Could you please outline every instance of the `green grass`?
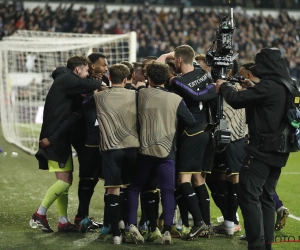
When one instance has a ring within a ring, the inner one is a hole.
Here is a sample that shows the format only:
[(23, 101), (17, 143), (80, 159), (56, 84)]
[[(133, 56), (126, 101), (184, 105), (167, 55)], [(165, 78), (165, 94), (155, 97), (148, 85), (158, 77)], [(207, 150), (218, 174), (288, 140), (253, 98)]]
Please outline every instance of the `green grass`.
[[(55, 181), (54, 174), (39, 170), (35, 157), (28, 154), (13, 145), (9, 144), (4, 140), (0, 125), (0, 147), (8, 154), (4, 158), (2, 153), (0, 153), (0, 250), (15, 249), (29, 250), (48, 249), (92, 249), (166, 249), (195, 249), (199, 250), (204, 249), (236, 250), (247, 249), (247, 242), (240, 241), (238, 235), (231, 238), (220, 236), (216, 236), (210, 239), (204, 239), (200, 238), (190, 242), (186, 242), (175, 239), (172, 245), (168, 246), (162, 246), (159, 242), (141, 245), (125, 244), (121, 246), (114, 246), (111, 241), (105, 241), (98, 239), (98, 232), (90, 232), (86, 234), (69, 233), (65, 234), (61, 234), (56, 232), (51, 234), (44, 234), (38, 229), (32, 229), (29, 225), (29, 221), (33, 213), (39, 205), (49, 186)], [(283, 170), (281, 177), (279, 181), (277, 191), (285, 206), (289, 208), (291, 213), (300, 218), (299, 184), (300, 172), (300, 153), (293, 153), (290, 157), (288, 164)], [(95, 191), (91, 204), (90, 211), (90, 215), (99, 221), (102, 220), (103, 208), (103, 183), (100, 181)], [(78, 170), (77, 159), (75, 159), (74, 183), (70, 189), (69, 200), (69, 214), (71, 221), (74, 218), (77, 207), (77, 196)], [(286, 226), (281, 232), (277, 232), (276, 235), (281, 236), (294, 236), (298, 239), (300, 235), (300, 221), (289, 218)], [(291, 250), (296, 249), (300, 249), (300, 243), (283, 243), (281, 244), (274, 244), (273, 248), (276, 250), (286, 249)], [(56, 206), (54, 203), (48, 213), (49, 222), (56, 231), (57, 211)], [(212, 201), (211, 207), (212, 221), (216, 223), (216, 218), (220, 216), (220, 213)], [(11, 157), (11, 152), (17, 152), (19, 157)], [(239, 210), (242, 226), (243, 224), (242, 217)], [(295, 174), (287, 174), (291, 172)]]

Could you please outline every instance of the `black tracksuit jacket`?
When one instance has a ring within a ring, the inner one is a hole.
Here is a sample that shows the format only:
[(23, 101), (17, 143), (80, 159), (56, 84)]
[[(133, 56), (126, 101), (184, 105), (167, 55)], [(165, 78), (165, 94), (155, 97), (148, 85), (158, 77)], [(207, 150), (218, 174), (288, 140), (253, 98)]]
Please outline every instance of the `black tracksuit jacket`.
[(242, 108), (246, 108), (247, 116), (247, 121), (250, 139), (247, 147), (246, 152), (258, 160), (274, 167), (281, 167), (285, 166), (289, 155), (288, 153), (268, 152), (263, 152), (257, 148), (255, 142), (251, 143), (251, 138), (257, 138), (262, 134), (277, 134), (287, 121), (286, 118), (286, 105), (287, 91), (284, 86), (274, 81), (266, 78), (269, 76), (281, 76), (287, 80), (291, 81), (289, 73), (284, 60), (279, 51), (275, 51), (267, 50), (268, 55), (261, 54), (256, 56), (255, 63), (258, 77), (262, 80), (254, 86), (239, 92), (234, 89), (230, 83), (223, 83), (220, 88), (221, 93), (229, 105), (236, 109)]
[[(45, 101), (43, 123), (40, 135), (40, 139), (52, 137), (50, 136), (63, 125), (65, 125), (73, 118), (72, 113), (74, 110), (79, 108), (80, 103), (75, 103), (80, 94), (88, 93), (96, 89), (99, 89), (101, 85), (101, 81), (96, 79), (81, 78), (70, 70), (65, 67), (58, 67), (52, 74), (54, 81), (49, 91)], [(50, 146), (45, 149), (40, 148), (35, 157), (39, 160), (39, 169), (48, 169), (47, 160), (53, 160), (59, 162), (62, 167), (65, 164), (71, 152), (71, 141), (72, 129), (69, 129), (53, 142)], [(77, 121), (74, 118), (74, 123)]]

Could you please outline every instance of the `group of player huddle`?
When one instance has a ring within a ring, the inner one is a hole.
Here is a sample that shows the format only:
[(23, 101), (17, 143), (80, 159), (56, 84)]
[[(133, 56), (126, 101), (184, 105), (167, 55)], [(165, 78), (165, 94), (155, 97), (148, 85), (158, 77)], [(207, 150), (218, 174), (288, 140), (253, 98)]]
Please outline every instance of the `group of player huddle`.
[[(46, 218), (46, 211), (56, 199), (58, 205), (59, 219), (58, 231), (69, 232), (86, 232), (90, 229), (101, 227), (100, 236), (112, 235), (114, 245), (127, 241), (139, 242), (161, 240), (163, 244), (171, 244), (171, 237), (179, 237), (186, 241), (199, 237), (210, 237), (215, 233), (231, 235), (242, 230), (236, 215), (238, 207), (238, 174), (241, 167), (247, 139), (246, 115), (244, 109), (235, 110), (224, 102), (224, 113), (229, 123), (229, 128), (232, 132), (231, 143), (221, 152), (215, 152), (212, 134), (207, 125), (215, 122), (216, 104), (216, 88), (211, 77), (203, 55), (195, 55), (194, 49), (187, 45), (181, 45), (172, 52), (156, 58), (148, 57), (141, 63), (120, 62), (109, 67), (105, 55), (93, 53), (86, 58), (76, 56), (69, 59), (66, 68), (57, 68), (53, 73), (54, 82), (46, 99), (43, 127), (40, 138), (40, 148), (37, 154), (41, 169), (47, 169), (55, 173), (58, 181), (48, 191), (40, 207), (32, 216), (31, 225), (35, 223), (45, 232), (53, 232)], [(67, 194), (72, 181), (73, 164), (70, 152), (71, 145), (76, 149), (79, 163), (78, 210), (72, 225), (67, 218)], [(106, 190), (104, 197), (104, 217), (103, 224), (96, 223), (89, 216), (89, 205), (96, 185), (99, 179), (104, 179), (104, 186)], [(219, 207), (224, 219), (222, 224), (212, 228), (210, 214), (210, 198), (206, 186), (208, 186), (215, 203)], [(183, 226), (179, 230), (173, 222), (174, 212), (178, 207)], [(253, 76), (248, 64), (241, 66), (240, 73), (248, 79)], [(285, 224), (287, 209), (277, 222), (277, 229), (281, 229)], [(245, 80), (239, 84), (235, 84), (238, 89), (246, 88), (252, 82)], [(137, 222), (137, 214), (139, 195), (141, 203), (141, 221)], [(238, 72), (235, 63), (228, 75), (232, 77)], [(62, 91), (62, 102), (57, 104), (53, 101)], [(193, 219), (193, 227), (189, 222), (189, 212)], [(57, 126), (51, 126), (53, 119), (57, 119)], [(160, 200), (162, 205), (162, 213), (158, 214)], [(63, 151), (61, 144), (67, 145)], [(59, 117), (58, 112), (65, 113)], [(109, 78), (105, 75), (109, 71)], [(79, 84), (74, 84), (75, 79)]]

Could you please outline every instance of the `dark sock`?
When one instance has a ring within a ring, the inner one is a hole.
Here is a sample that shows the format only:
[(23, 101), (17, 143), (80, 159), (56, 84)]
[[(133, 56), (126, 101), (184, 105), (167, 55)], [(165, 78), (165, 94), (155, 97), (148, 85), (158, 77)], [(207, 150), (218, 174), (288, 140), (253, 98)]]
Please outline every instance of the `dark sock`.
[(195, 191), (197, 195), (199, 202), (199, 207), (203, 217), (203, 221), (204, 221), (206, 225), (210, 225), (210, 198), (205, 184), (195, 187), (194, 188)]
[(198, 200), (197, 196), (192, 187), (190, 183), (186, 182), (186, 183), (181, 184), (179, 188), (179, 192), (183, 195), (184, 200), (187, 206), (189, 212), (192, 214), (194, 222), (194, 226), (198, 227), (199, 226), (200, 226), (203, 219), (202, 218), (201, 212), (199, 207), (198, 204)]
[(159, 217), (160, 220), (164, 219), (163, 218), (163, 212), (162, 212)]
[(171, 226), (169, 225), (164, 225), (164, 227), (162, 231), (162, 235), (163, 234), (167, 231), (171, 232), (169, 231), (171, 231)]
[(156, 218), (157, 220), (159, 216), (159, 211), (160, 197), (160, 192), (156, 192), (154, 193), (156, 208), (155, 206)]
[(156, 201), (156, 193), (150, 192), (144, 194), (144, 198), (146, 203), (145, 206), (146, 213), (150, 224), (151, 232), (154, 232), (157, 226), (157, 221), (156, 206), (157, 208)]
[(85, 217), (89, 215), (89, 208), (91, 199), (94, 192), (94, 189), (98, 181), (98, 180), (85, 179), (81, 179), (79, 180), (78, 189), (78, 200), (79, 198), (78, 212), (76, 216), (77, 217), (85, 218)]
[[(238, 203), (239, 191), (239, 183), (235, 183), (234, 185), (233, 183), (233, 190), (236, 192), (237, 196), (237, 201)], [(237, 214), (235, 214), (235, 218), (234, 222), (237, 226), (239, 223), (239, 221), (237, 217)]]
[(108, 194), (107, 197), (110, 213), (109, 214), (109, 219), (113, 236), (119, 236), (121, 235), (120, 230), (118, 224), (119, 224), (120, 212), (120, 198), (118, 195)]
[(283, 204), (276, 192), (272, 195), (274, 196), (272, 197), (276, 205), (276, 211), (283, 206)]
[(236, 214), (238, 207), (238, 192), (237, 194), (238, 183), (236, 184), (231, 183), (233, 182), (228, 182), (228, 196), (227, 205), (228, 203), (227, 210), (227, 217), (225, 218), (226, 220), (235, 222), (237, 220), (236, 218)]
[(185, 202), (184, 201), (183, 195), (178, 191), (180, 190), (176, 190), (175, 193), (175, 197), (177, 204), (179, 208), (180, 216), (181, 216), (182, 224), (187, 227), (189, 227), (188, 213), (188, 209)]
[(104, 208), (103, 223), (103, 224), (105, 227), (109, 227), (110, 223), (109, 218), (109, 206), (108, 201), (107, 199), (108, 195), (106, 192), (104, 195), (104, 203), (105, 201)]
[(227, 192), (228, 194), (227, 185), (227, 181), (225, 180), (216, 180), (216, 187), (218, 191), (217, 192), (219, 195), (220, 204), (221, 208), (220, 209), (222, 213), (224, 218), (227, 216)]
[(120, 191), (120, 220), (123, 220), (125, 224), (125, 226), (128, 222), (128, 192), (127, 188), (121, 188)]
[(144, 197), (144, 193), (140, 195), (141, 212), (141, 217), (139, 222), (139, 226), (142, 226), (145, 222), (146, 224), (148, 220), (147, 215), (145, 208), (145, 206), (147, 202), (146, 202)]

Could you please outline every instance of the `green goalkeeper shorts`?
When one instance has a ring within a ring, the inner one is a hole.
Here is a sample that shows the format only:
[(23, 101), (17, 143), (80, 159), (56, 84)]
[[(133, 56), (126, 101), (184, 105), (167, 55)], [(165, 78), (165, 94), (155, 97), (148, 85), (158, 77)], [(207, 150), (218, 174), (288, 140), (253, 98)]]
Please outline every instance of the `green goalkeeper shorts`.
[(48, 159), (48, 164), (49, 172), (64, 172), (73, 171), (73, 163), (72, 156), (70, 155), (67, 161), (64, 166), (65, 167), (61, 167), (60, 168), (61, 164), (55, 161), (49, 160)]

